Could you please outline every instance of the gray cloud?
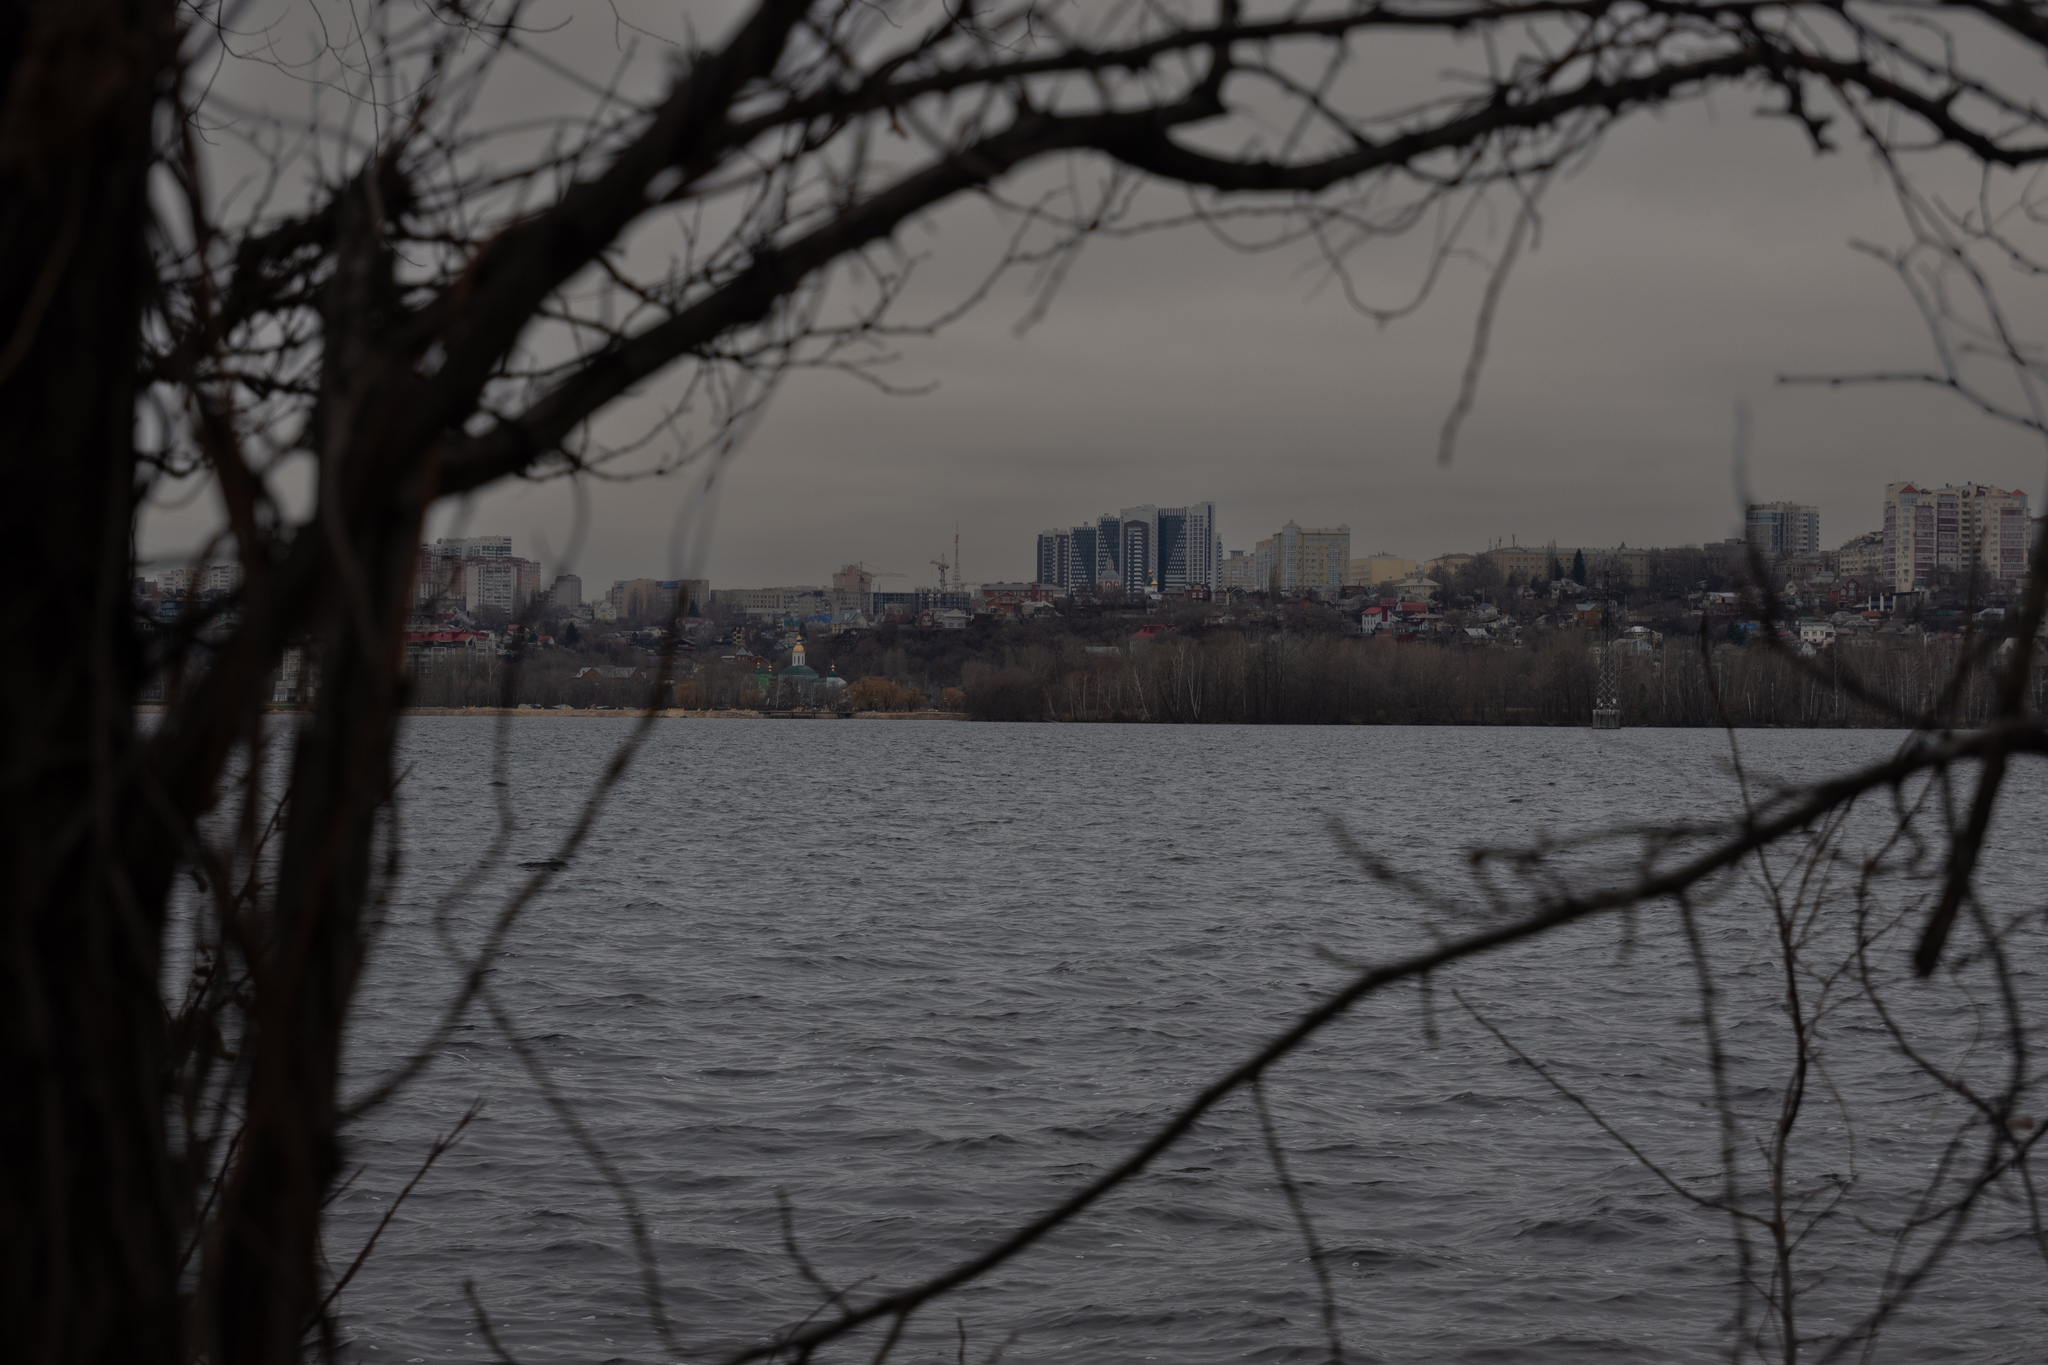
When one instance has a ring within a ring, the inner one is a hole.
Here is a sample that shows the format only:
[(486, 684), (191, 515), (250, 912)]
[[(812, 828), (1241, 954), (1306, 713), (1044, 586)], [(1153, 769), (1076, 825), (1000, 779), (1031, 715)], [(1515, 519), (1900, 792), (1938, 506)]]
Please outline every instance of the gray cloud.
[[(1907, 298), (1883, 269), (1849, 248), (1852, 237), (1892, 243), (1904, 234), (1891, 193), (1860, 150), (1817, 158), (1788, 123), (1754, 119), (1738, 96), (1629, 122), (1586, 170), (1551, 190), (1541, 242), (1509, 283), (1477, 405), (1450, 469), (1435, 465), (1436, 433), (1457, 386), (1484, 276), (1477, 264), (1457, 263), (1421, 313), (1383, 329), (1350, 309), (1305, 249), (1244, 256), (1193, 229), (1091, 245), (1043, 322), (1020, 339), (1011, 329), (1029, 305), (1018, 281), (937, 337), (903, 342), (894, 381), (937, 386), (925, 397), (887, 397), (835, 374), (797, 374), (720, 480), (707, 569), (716, 584), (817, 582), (850, 559), (932, 581), (927, 564), (960, 529), (972, 578), (1025, 577), (1035, 531), (1135, 502), (1217, 501), (1226, 545), (1243, 549), (1283, 521), (1350, 524), (1355, 548), (1425, 556), (1516, 536), (1524, 542), (1670, 544), (1727, 536), (1739, 521), (1731, 456), (1736, 403), (1753, 412), (1749, 486), (1756, 496), (1817, 502), (1830, 544), (1876, 525), (1881, 484), (1894, 477), (1985, 480), (2042, 491), (2039, 444), (1931, 390), (1782, 388), (1777, 374), (1924, 366), (1927, 342)], [(590, 580), (675, 571), (670, 536), (689, 478), (590, 489), (590, 534), (574, 566)], [(965, 202), (904, 238), (932, 257), (908, 305), (931, 310), (961, 295), (1002, 235), (986, 205)], [(570, 543), (572, 498), (561, 485), (516, 485), (484, 495), (466, 514), (471, 529), (512, 532), (527, 550)], [(1403, 297), (1419, 273), (1420, 239), (1371, 247), (1352, 262), (1361, 287), (1381, 302)], [(149, 521), (152, 549), (191, 545), (205, 505)]]

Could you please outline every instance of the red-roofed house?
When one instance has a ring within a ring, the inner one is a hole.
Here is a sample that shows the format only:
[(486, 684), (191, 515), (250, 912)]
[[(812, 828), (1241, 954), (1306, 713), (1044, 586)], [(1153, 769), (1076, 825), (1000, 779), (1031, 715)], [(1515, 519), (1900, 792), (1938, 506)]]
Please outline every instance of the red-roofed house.
[(406, 667), (417, 676), (429, 676), (436, 662), (462, 657), (486, 657), (495, 646), (495, 639), (489, 632), (450, 629), (446, 630), (408, 631), (406, 638)]

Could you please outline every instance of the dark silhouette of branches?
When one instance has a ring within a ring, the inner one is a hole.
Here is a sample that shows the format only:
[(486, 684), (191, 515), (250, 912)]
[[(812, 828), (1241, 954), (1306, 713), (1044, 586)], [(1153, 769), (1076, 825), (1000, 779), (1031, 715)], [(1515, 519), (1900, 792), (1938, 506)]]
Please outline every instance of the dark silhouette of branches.
[[(489, 985), (496, 956), (554, 867), (571, 862), (647, 727), (623, 744), (550, 862), (522, 882), (462, 963), (463, 981), (417, 1050), (351, 1104), (341, 1096), (343, 1050), (366, 957), (402, 871), (393, 834), (405, 643), (421, 529), (435, 505), (513, 478), (613, 478), (719, 464), (790, 371), (817, 366), (872, 380), (892, 328), (942, 325), (896, 317), (916, 260), (894, 244), (903, 225), (972, 196), (1011, 216), (1011, 237), (984, 282), (1026, 271), (1042, 310), (1091, 237), (1190, 223), (1257, 249), (1304, 244), (1351, 289), (1359, 251), (1378, 238), (1438, 223), (1419, 303), (1447, 262), (1479, 254), (1477, 205), (1510, 196), (1519, 209), (1494, 274), (1444, 448), (1473, 400), (1491, 320), (1544, 188), (1627, 117), (1726, 89), (1759, 94), (1819, 152), (1855, 139), (1893, 173), (1916, 245), (1887, 259), (1924, 306), (1945, 386), (2041, 430), (2039, 355), (2008, 322), (1983, 261), (2040, 274), (2023, 231), (2040, 217), (2031, 171), (2048, 159), (2048, 115), (1981, 71), (2048, 46), (2038, 7), (1987, 1), (1792, 5), (1690, 0), (1155, 5), (1090, 9), (754, 0), (713, 37), (583, 72), (515, 0), (381, 1), (290, 60), (237, 3), (13, 0), (0, 21), (0, 538), (30, 567), (21, 636), (53, 643), (44, 668), (0, 670), (0, 766), (8, 801), (5, 1183), (0, 1312), (28, 1360), (287, 1362), (324, 1337), (334, 1292), (320, 1242), (348, 1122), (422, 1077), (450, 1031), (479, 1004), (518, 1048)], [(2037, 561), (1992, 723), (1965, 735), (1928, 723), (1889, 762), (1761, 802), (1737, 828), (1654, 839), (1629, 878), (1581, 889), (1538, 848), (1493, 860), (1514, 882), (1467, 907), (1345, 843), (1367, 874), (1461, 926), (1434, 950), (1370, 969), (1218, 1080), (1093, 1185), (948, 1272), (868, 1299), (745, 1354), (806, 1354), (875, 1323), (885, 1356), (926, 1304), (1017, 1255), (1143, 1169), (1219, 1103), (1373, 992), (1590, 917), (1683, 897), (1869, 796), (1976, 765), (1969, 816), (1943, 830), (1945, 886), (1921, 930), (1921, 972), (1946, 963), (1959, 925), (1992, 943), (1974, 866), (2011, 765), (2045, 747), (2027, 698), (2045, 596)], [(241, 586), (171, 630), (143, 636), (129, 604), (138, 501), (191, 479), (218, 495)], [(1484, 39), (1488, 68), (1449, 76), (1416, 103), (1384, 103), (1357, 54), (1389, 35)], [(290, 728), (265, 720), (271, 673), (300, 644), (317, 660), (318, 698)], [(1984, 172), (1980, 204), (1956, 209), (1914, 189), (1908, 163), (1931, 150)], [(651, 1318), (665, 1333), (657, 1266), (629, 1190), (594, 1142), (576, 1139), (628, 1210)], [(485, 113), (515, 62), (553, 82), (500, 124)], [(173, 946), (191, 955), (175, 1008), (159, 990)], [(2011, 1142), (1978, 1167), (1976, 1189), (2018, 1168)], [(134, 707), (157, 670), (164, 712), (140, 729)], [(1929, 1204), (1953, 1238), (1973, 1195)], [(310, 507), (294, 512), (289, 471), (310, 470)], [(1902, 1296), (1939, 1262), (1934, 1252), (1901, 1273)], [(2001, 365), (2012, 396), (1979, 383), (1980, 364)], [(671, 652), (649, 691), (650, 714), (673, 678)]]
[(458, 1141), (463, 1131), (481, 1110), (481, 1100), (474, 1102), (448, 1134), (435, 1140), (416, 1172), (385, 1209), (376, 1226), (346, 1270), (335, 1282), (316, 1311), (324, 1317), (335, 1301), (368, 1259), (381, 1235), (404, 1202), (441, 1156)]
[(1889, 760), (1762, 804), (1733, 829), (1667, 866), (1650, 865), (1626, 882), (1602, 888), (1577, 888), (1560, 879), (1522, 901), (1504, 897), (1474, 906), (1448, 899), (1433, 885), (1395, 868), (1357, 843), (1342, 825), (1333, 823), (1332, 833), (1347, 856), (1376, 883), (1399, 890), (1444, 917), (1490, 925), (1442, 941), (1439, 946), (1363, 971), (1200, 1091), (1167, 1122), (1087, 1185), (988, 1248), (922, 1281), (846, 1308), (832, 1321), (729, 1354), (729, 1364), (788, 1356), (799, 1359), (869, 1323), (890, 1321), (892, 1340), (910, 1316), (935, 1299), (986, 1274), (1019, 1255), (1140, 1174), (1229, 1096), (1260, 1081), (1272, 1067), (1368, 997), (1397, 982), (1423, 978), (1458, 962), (1540, 936), (1595, 916), (1682, 897), (1715, 877), (1741, 867), (1758, 853), (1845, 810), (1864, 795), (1895, 788), (1916, 774), (1941, 771), (2003, 743), (2009, 750), (2048, 754), (2048, 735), (2032, 721), (2014, 730), (1914, 740)]
[(1252, 1082), (1253, 1101), (1267, 1155), (1301, 1236), (1319, 1291), (1324, 1331), (1331, 1365), (1341, 1365), (1345, 1359), (1337, 1301), (1324, 1248), (1316, 1234), (1311, 1213), (1298, 1184), (1288, 1167), (1283, 1146), (1273, 1122), (1263, 1083), (1261, 1078)]

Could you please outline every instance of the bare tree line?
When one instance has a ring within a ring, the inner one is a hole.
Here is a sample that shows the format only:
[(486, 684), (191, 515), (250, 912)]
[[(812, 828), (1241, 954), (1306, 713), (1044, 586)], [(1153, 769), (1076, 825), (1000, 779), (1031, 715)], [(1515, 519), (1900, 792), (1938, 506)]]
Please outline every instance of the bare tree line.
[[(1359, 248), (1442, 215), (1436, 264), (1467, 251), (1489, 201), (1515, 209), (1493, 299), (1555, 173), (1589, 155), (1617, 119), (1724, 88), (1761, 96), (1816, 148), (1861, 144), (1894, 175), (1914, 244), (1886, 260), (1924, 306), (1938, 361), (1925, 380), (2039, 431), (2036, 355), (2006, 323), (1982, 260), (2027, 264), (2028, 187), (1998, 177), (2048, 160), (2036, 103), (1973, 67), (1977, 55), (2039, 60), (2048, 24), (2035, 4), (1478, 3), (959, 8), (757, 0), (716, 36), (579, 90), (579, 112), (493, 126), (478, 111), (513, 57), (548, 60), (549, 37), (518, 4), (370, 5), (309, 61), (287, 68), (242, 6), (151, 0), (15, 0), (0, 10), (0, 537), (24, 567), (17, 634), (56, 645), (46, 667), (0, 670), (8, 850), (0, 1314), (24, 1360), (277, 1362), (333, 1352), (336, 1279), (321, 1234), (348, 1123), (422, 1075), (450, 1027), (480, 1010), (521, 1049), (491, 991), (495, 952), (553, 869), (572, 860), (645, 729), (624, 741), (563, 842), (508, 903), (420, 1051), (361, 1096), (343, 1094), (340, 1059), (361, 968), (401, 871), (390, 835), (414, 555), (429, 508), (509, 479), (683, 470), (710, 480), (790, 369), (824, 366), (870, 377), (893, 329), (937, 326), (893, 312), (913, 260), (890, 243), (901, 225), (953, 199), (983, 195), (1017, 230), (991, 276), (1033, 270), (1043, 307), (1088, 237), (1189, 221), (1317, 251), (1350, 289)], [(1645, 834), (1608, 879), (1547, 878), (1541, 849), (1495, 861), (1517, 875), (1478, 901), (1448, 903), (1353, 850), (1363, 866), (1455, 929), (1433, 950), (1372, 967), (1216, 1081), (1085, 1190), (936, 1277), (892, 1290), (825, 1290), (815, 1317), (734, 1358), (803, 1358), (865, 1331), (883, 1356), (911, 1319), (1138, 1175), (1202, 1116), (1366, 996), (1576, 922), (1685, 898), (1922, 779), (1955, 799), (1898, 808), (1899, 839), (1932, 852), (1939, 887), (1897, 919), (1920, 974), (1984, 971), (2008, 998), (2017, 919), (1977, 898), (1976, 865), (2009, 765), (2048, 748), (2031, 695), (2044, 580), (2037, 562), (2010, 660), (1968, 661), (1949, 697), (1987, 676), (1994, 703), (1961, 732), (1953, 706), (1865, 688), (1858, 697), (1916, 730), (1891, 761), (1764, 800), (1728, 829)], [(180, 634), (211, 651), (145, 733), (134, 720), (144, 667), (127, 604), (139, 497), (197, 477), (218, 500), (244, 587)], [(1961, 1228), (1986, 1192), (2023, 1180), (2031, 1143), (2011, 1126), (2033, 1080), (2015, 1005), (2003, 1080), (1969, 1087), (1968, 1179), (1930, 1187), (1926, 1227)], [(1354, 54), (1378, 37), (1480, 34), (1488, 61), (1419, 105), (1384, 105), (1343, 80)], [(320, 701), (288, 734), (265, 727), (263, 693), (285, 647), (316, 640)], [(1915, 190), (1909, 158), (1942, 147), (1985, 171), (1981, 203), (1956, 210)], [(305, 115), (241, 105), (220, 76), (262, 68), (315, 97)], [(1779, 1359), (1800, 1354), (1790, 1271), (1754, 1285)], [(166, 939), (176, 885), (196, 888), (191, 958), (165, 1006)], [(1939, 1241), (1831, 1351), (1851, 1350), (1940, 1265)], [(634, 1219), (632, 1196), (525, 1050), (533, 1079)], [(1732, 1190), (1727, 1214), (1784, 1259), (1793, 1225), (1780, 1213), (1755, 1223)], [(630, 433), (604, 419), (658, 379), (659, 413)], [(636, 1236), (656, 1336), (672, 1346), (644, 1233)], [(1144, 183), (1182, 188), (1192, 207), (1146, 219)], [(1066, 187), (1012, 201), (1006, 189), (1065, 162)], [(1473, 402), (1490, 303), (1452, 424)], [(295, 512), (284, 481), (310, 469), (310, 510)], [(655, 668), (650, 698), (672, 683), (672, 653)]]
[[(902, 648), (880, 652), (886, 673), (862, 677), (834, 697), (775, 697), (750, 666), (707, 658), (679, 675), (661, 704), (686, 712), (825, 705), (847, 710), (938, 708), (989, 721), (1116, 721), (1242, 724), (1588, 725), (1605, 650), (1625, 725), (1896, 728), (1904, 716), (1940, 715), (1950, 725), (1979, 725), (1999, 713), (1999, 680), (1980, 668), (1953, 688), (1964, 660), (2004, 646), (2002, 637), (1880, 637), (1805, 654), (1774, 638), (1737, 646), (1709, 619), (1700, 637), (1668, 636), (1660, 646), (1612, 645), (1605, 634), (1589, 629), (1544, 634), (1525, 647), (1455, 642), (1449, 647), (1343, 636), (1334, 632), (1195, 627), (1132, 646), (1090, 646), (1083, 636), (1053, 637), (1053, 643), (995, 643), (958, 658), (912, 660)], [(507, 706), (636, 708), (646, 703), (651, 666), (597, 675), (579, 658), (529, 652), (516, 661), (458, 659), (437, 664), (415, 684), (413, 701), (423, 707), (488, 708)], [(2048, 668), (2038, 653), (2026, 685), (2029, 708), (2040, 709)]]
[[(1015, 649), (1003, 667), (969, 665), (964, 690), (968, 713), (979, 719), (1252, 724), (1473, 724), (1589, 725), (1593, 716), (1603, 643), (1587, 630), (1520, 650), (1486, 645), (1448, 649), (1312, 634), (1168, 636), (1112, 656), (1091, 654), (1080, 647)], [(1609, 662), (1625, 724), (1651, 726), (1897, 727), (1903, 718), (1938, 712), (1951, 725), (1979, 725), (1999, 715), (1999, 680), (1981, 673), (1960, 690), (1950, 687), (1970, 646), (1960, 640), (1857, 646), (1804, 658), (1759, 643), (1742, 648), (1710, 637), (1704, 642), (1669, 638), (1658, 652), (1616, 651)], [(2026, 685), (2029, 706), (2038, 708), (2047, 680), (2037, 659)]]

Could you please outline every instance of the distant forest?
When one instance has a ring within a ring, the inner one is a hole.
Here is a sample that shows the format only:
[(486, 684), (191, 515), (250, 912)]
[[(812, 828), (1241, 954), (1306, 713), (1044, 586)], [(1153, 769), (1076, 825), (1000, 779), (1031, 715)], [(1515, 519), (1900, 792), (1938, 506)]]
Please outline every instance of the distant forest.
[[(1305, 605), (1226, 624), (1192, 611), (1155, 639), (1134, 639), (1136, 629), (1160, 619), (1113, 613), (977, 621), (965, 631), (890, 627), (808, 641), (807, 662), (821, 673), (833, 669), (851, 685), (834, 698), (841, 710), (963, 709), (976, 720), (1292, 724), (1590, 724), (1598, 675), (1597, 630), (1543, 631), (1521, 646), (1388, 640), (1343, 633), (1338, 614)], [(1982, 719), (1994, 703), (1988, 687), (1970, 676), (1953, 685), (1964, 655), (1995, 650), (1999, 642), (1967, 636), (1886, 635), (1801, 656), (1796, 644), (1732, 643), (1721, 620), (1710, 622), (1703, 645), (1695, 619), (1693, 635), (1665, 632), (1658, 648), (1617, 651), (1611, 663), (1624, 726), (1863, 726), (1898, 724), (1888, 707), (1967, 725)], [(658, 656), (621, 635), (586, 637), (580, 648), (541, 651), (513, 664), (444, 666), (418, 684), (419, 706), (645, 706)], [(709, 627), (680, 654), (667, 704), (692, 709), (762, 709), (789, 702), (763, 690), (753, 665), (719, 658), (739, 649)], [(573, 676), (594, 666), (633, 672), (631, 677)]]

